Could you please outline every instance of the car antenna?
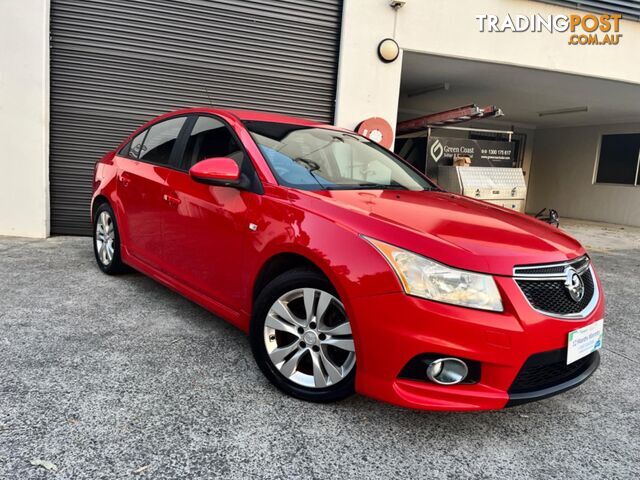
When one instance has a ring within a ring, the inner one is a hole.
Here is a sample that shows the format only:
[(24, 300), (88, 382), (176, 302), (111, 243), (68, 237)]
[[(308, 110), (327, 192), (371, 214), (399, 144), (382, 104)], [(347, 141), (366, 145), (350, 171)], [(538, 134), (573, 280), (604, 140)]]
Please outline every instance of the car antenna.
[(209, 101), (210, 106), (213, 106), (213, 102), (209, 91), (208, 91), (207, 87), (203, 85), (203, 88), (207, 97), (207, 98)]

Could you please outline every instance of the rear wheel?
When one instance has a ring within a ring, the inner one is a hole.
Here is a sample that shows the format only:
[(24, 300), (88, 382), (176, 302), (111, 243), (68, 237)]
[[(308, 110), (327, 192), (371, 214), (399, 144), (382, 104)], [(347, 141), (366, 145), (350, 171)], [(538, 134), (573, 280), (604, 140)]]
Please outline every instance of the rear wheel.
[(96, 210), (94, 217), (93, 241), (95, 257), (99, 267), (105, 274), (115, 274), (124, 272), (128, 268), (122, 263), (120, 252), (119, 234), (115, 216), (111, 207), (107, 204), (102, 204)]
[(261, 370), (274, 385), (289, 395), (305, 400), (319, 402), (337, 401), (354, 393), (356, 355), (351, 326), (343, 305), (329, 281), (322, 275), (310, 270), (298, 269), (284, 273), (266, 286), (257, 299), (251, 326), (251, 339), (253, 354)]

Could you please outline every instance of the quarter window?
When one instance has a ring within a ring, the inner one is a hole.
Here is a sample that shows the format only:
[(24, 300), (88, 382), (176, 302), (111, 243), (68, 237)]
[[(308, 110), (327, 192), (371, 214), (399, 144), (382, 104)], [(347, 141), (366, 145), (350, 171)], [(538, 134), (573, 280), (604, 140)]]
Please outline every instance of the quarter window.
[(197, 120), (191, 132), (185, 149), (184, 160), (184, 165), (188, 169), (197, 163), (205, 159), (215, 157), (229, 157), (236, 161), (241, 168), (243, 167), (244, 153), (227, 126), (220, 121), (211, 117), (201, 116)]
[(143, 142), (145, 137), (148, 130), (144, 130), (144, 131), (137, 135), (130, 143), (130, 147), (126, 155), (130, 158), (137, 159), (142, 147)]
[(610, 183), (617, 184), (636, 185), (640, 184), (640, 134), (614, 134), (610, 135), (603, 135), (601, 143), (596, 180), (597, 183)]
[[(178, 117), (169, 119), (153, 125), (149, 130), (148, 134), (145, 139), (138, 157), (142, 161), (164, 165), (168, 165), (170, 161), (171, 153), (181, 129), (187, 117)], [(135, 146), (132, 146), (132, 152)]]
[(129, 156), (129, 152), (131, 147), (131, 143), (133, 142), (129, 142), (119, 150), (117, 154), (118, 154), (118, 156), (126, 157)]

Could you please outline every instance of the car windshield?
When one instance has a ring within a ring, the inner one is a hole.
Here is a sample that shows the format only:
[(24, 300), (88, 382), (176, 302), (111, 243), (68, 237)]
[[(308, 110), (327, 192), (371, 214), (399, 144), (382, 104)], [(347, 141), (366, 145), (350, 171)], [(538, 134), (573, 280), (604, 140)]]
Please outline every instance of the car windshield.
[(422, 190), (430, 190), (435, 187), (425, 178), (371, 140), (353, 133), (318, 127), (310, 127), (291, 124), (257, 121), (246, 121), (245, 125), (250, 132), (280, 183), (292, 187), (307, 190), (367, 189)]

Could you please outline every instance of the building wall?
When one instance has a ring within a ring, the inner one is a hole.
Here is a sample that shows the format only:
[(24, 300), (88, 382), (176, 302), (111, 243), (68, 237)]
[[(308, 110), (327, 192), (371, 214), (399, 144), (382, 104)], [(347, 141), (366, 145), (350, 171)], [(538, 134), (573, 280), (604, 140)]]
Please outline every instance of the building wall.
[(0, 142), (3, 146), (0, 162), (0, 235), (10, 235), (32, 237), (46, 237), (49, 230), (48, 153), (49, 132), (49, 0), (1, 0), (0, 5), (0, 93)]
[(536, 130), (532, 129), (515, 129), (516, 132), (526, 134), (526, 140), (523, 159), (523, 166), (522, 166), (527, 187), (528, 191), (530, 191), (532, 185), (531, 182), (531, 178), (533, 155), (533, 148), (535, 143), (536, 137)]
[(637, 57), (637, 47), (640, 43), (640, 22), (621, 20), (620, 31), (623, 35), (619, 45), (610, 47), (568, 46), (569, 33), (517, 33), (509, 32), (495, 33), (479, 32), (477, 14), (493, 14), (503, 18), (508, 14), (540, 15), (561, 14), (585, 14), (585, 12), (528, 0), (455, 0), (408, 0), (405, 6), (395, 12), (389, 5), (389, 0), (344, 0), (341, 52), (336, 109), (336, 121), (341, 127), (352, 128), (360, 121), (370, 116), (382, 116), (395, 126), (401, 73), (401, 58), (390, 64), (384, 64), (377, 59), (377, 45), (385, 37), (394, 37), (402, 49), (416, 52), (548, 70), (636, 83), (640, 83), (640, 62), (629, 61)]
[[(531, 0), (455, 0), (408, 0), (407, 4), (398, 13), (398, 41), (403, 49), (433, 54), (542, 69), (609, 79), (640, 83), (640, 63), (630, 64), (629, 59), (637, 57), (637, 47), (640, 43), (640, 22), (624, 20), (620, 21), (620, 31), (624, 36), (616, 47), (600, 48), (568, 45), (569, 32), (548, 33), (512, 32), (492, 33), (480, 32), (475, 16), (481, 14), (494, 14), (503, 19), (507, 14), (540, 15), (578, 14), (583, 15), (589, 12), (575, 10)], [(363, 3), (374, 3), (369, 0), (354, 0)], [(380, 0), (381, 5), (388, 5), (388, 1)]]
[[(640, 22), (621, 21), (623, 39), (619, 46), (608, 48), (575, 47), (558, 38), (567, 34), (495, 33), (479, 33), (475, 15), (487, 13), (503, 16), (507, 13), (534, 14), (580, 13), (556, 6), (525, 0), (455, 0), (409, 0), (402, 9), (395, 11), (389, 7), (389, 0), (345, 0), (344, 5), (336, 111), (336, 123), (352, 129), (359, 121), (371, 116), (383, 116), (394, 126), (396, 121), (402, 58), (391, 64), (384, 64), (377, 59), (376, 48), (382, 38), (395, 37), (403, 49), (426, 53), (509, 64), (640, 83), (640, 63), (629, 60), (637, 57), (636, 46), (640, 44)], [(4, 147), (0, 162), (0, 235), (43, 237), (49, 233), (49, 175), (48, 171), (49, 115), (49, 0), (1, 0), (0, 5), (0, 82), (0, 139)], [(546, 203), (557, 207), (565, 215), (638, 224), (639, 196), (633, 187), (591, 185), (594, 156), (593, 143), (599, 136), (585, 137), (579, 141), (573, 155), (583, 163), (589, 161), (588, 175), (580, 171), (580, 188), (597, 201), (586, 203), (551, 175), (557, 168), (544, 152), (555, 158), (561, 143), (551, 130), (536, 134), (536, 148), (532, 174), (541, 176), (529, 183), (531, 194), (528, 209), (533, 210)], [(606, 208), (607, 202), (615, 202), (616, 208)]]
[(344, 0), (336, 97), (335, 124), (352, 129), (360, 122), (370, 117), (379, 116), (388, 121), (394, 129), (396, 124), (402, 64), (402, 53), (394, 63), (387, 64), (379, 60), (377, 53), (377, 46), (384, 38), (394, 38), (394, 13), (386, 0)]
[(536, 131), (529, 193), (527, 204), (527, 212), (534, 213), (545, 207), (558, 209), (560, 216), (622, 224), (640, 226), (640, 186), (594, 184), (595, 171), (600, 140), (603, 134), (618, 133), (640, 133), (640, 124), (626, 124), (624, 125), (613, 125), (569, 128), (543, 129)]

